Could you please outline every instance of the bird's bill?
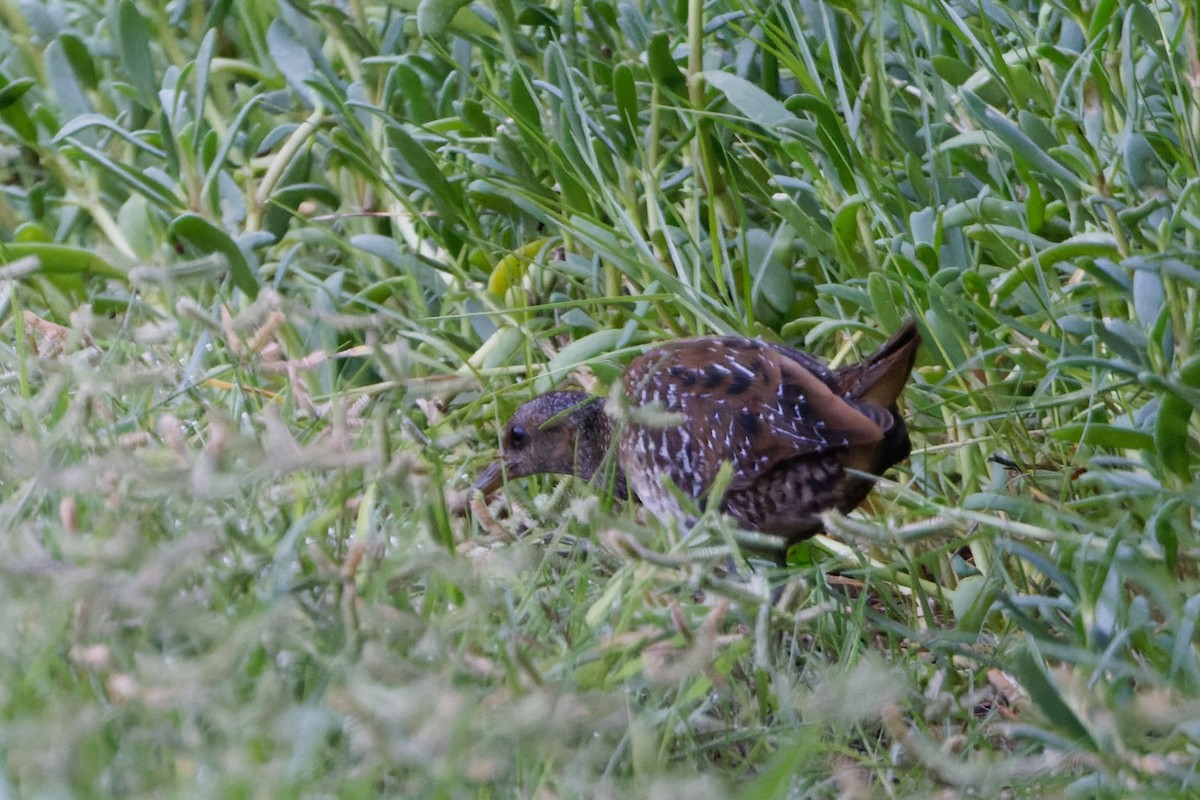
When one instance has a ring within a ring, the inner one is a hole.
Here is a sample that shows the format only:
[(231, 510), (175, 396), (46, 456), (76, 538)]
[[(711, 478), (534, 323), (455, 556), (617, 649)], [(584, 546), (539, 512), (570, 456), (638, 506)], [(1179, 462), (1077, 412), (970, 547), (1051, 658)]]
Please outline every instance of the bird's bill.
[(498, 460), (492, 463), (479, 477), (474, 484), (474, 488), (486, 495), (490, 494), (501, 487), (504, 481), (503, 463)]

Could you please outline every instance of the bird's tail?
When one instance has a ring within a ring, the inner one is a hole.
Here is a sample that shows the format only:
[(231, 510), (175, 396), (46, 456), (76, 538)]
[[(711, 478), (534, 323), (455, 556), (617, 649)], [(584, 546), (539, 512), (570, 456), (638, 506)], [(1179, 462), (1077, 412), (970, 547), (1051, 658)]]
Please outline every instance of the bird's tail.
[(908, 319), (897, 332), (874, 353), (863, 361), (837, 370), (837, 377), (843, 396), (883, 408), (891, 408), (901, 393), (912, 370), (921, 340), (914, 320)]

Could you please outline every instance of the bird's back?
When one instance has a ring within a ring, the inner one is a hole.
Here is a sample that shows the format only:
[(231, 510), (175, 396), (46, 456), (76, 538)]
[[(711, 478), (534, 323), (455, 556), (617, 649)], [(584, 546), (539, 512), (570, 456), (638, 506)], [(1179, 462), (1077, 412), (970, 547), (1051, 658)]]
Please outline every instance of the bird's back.
[(618, 458), (634, 492), (656, 515), (680, 516), (679, 502), (664, 478), (685, 494), (702, 500), (725, 462), (734, 470), (722, 507), (744, 527), (796, 539), (818, 529), (817, 513), (832, 508), (847, 510), (861, 503), (873, 482), (845, 474), (846, 468), (877, 474), (909, 454), (908, 434), (894, 404), (907, 379), (920, 341), (911, 322), (867, 360), (834, 371), (812, 356), (786, 347), (738, 337), (705, 337), (675, 341), (649, 351), (630, 364), (623, 377), (626, 401), (635, 408), (660, 408), (666, 413), (648, 422), (633, 416), (617, 432)]

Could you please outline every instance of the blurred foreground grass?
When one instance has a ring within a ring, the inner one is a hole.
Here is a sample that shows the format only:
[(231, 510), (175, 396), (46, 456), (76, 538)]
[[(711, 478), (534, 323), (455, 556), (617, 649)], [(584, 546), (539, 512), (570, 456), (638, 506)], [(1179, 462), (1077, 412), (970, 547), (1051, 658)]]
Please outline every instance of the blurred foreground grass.
[[(1200, 791), (1198, 509), (1200, 76), (1194, 3), (707, 4), (153, 3), (0, 3), (0, 642), (0, 796), (812, 797), (955, 796), (1181, 797)], [(862, 513), (830, 521), (831, 535), (795, 549), (787, 572), (726, 568), (732, 532), (708, 518), (686, 539), (571, 481), (528, 481), (488, 507), (467, 489), (493, 452), (497, 427), (518, 402), (567, 378), (600, 392), (644, 343), (714, 330), (782, 338), (840, 362), (869, 350), (911, 314), (927, 341), (905, 401), (916, 450)]]

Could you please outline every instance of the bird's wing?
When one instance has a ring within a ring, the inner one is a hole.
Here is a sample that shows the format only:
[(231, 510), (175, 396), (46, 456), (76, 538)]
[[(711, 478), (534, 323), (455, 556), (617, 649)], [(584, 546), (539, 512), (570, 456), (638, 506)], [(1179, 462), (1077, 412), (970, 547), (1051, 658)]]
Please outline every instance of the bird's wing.
[(672, 343), (648, 352), (630, 365), (624, 377), (627, 400), (635, 407), (660, 407), (668, 412), (682, 412), (684, 421), (657, 426), (632, 420), (626, 435), (633, 466), (666, 474), (680, 488), (696, 497), (708, 489), (724, 461), (733, 462), (734, 476), (730, 489), (744, 488), (785, 461), (832, 452), (875, 447), (893, 421), (890, 412), (838, 397), (826, 382), (832, 374), (817, 359), (758, 341), (732, 337), (707, 337)]

